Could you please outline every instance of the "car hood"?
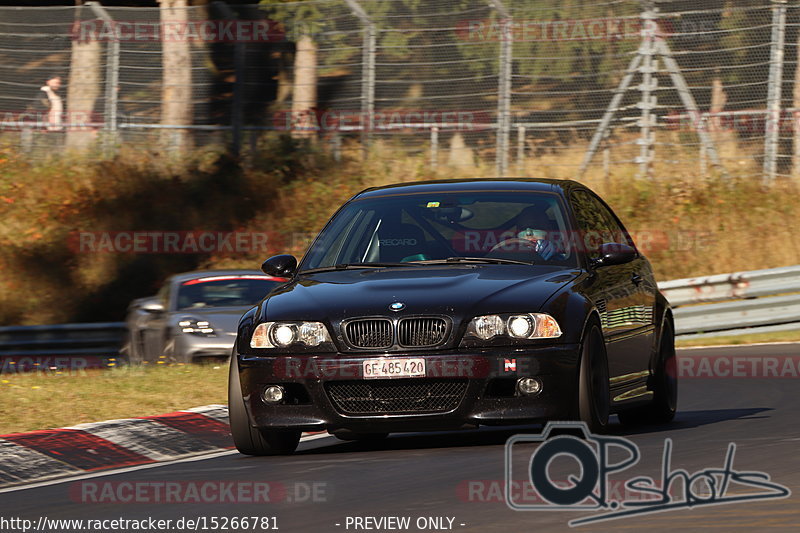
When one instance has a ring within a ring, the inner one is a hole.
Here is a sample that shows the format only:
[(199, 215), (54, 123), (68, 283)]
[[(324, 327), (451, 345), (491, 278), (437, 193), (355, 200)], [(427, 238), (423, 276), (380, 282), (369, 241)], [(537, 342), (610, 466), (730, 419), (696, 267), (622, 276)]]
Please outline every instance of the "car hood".
[(399, 301), (405, 307), (395, 315), (443, 314), (457, 319), (469, 315), (506, 312), (538, 312), (551, 295), (579, 275), (578, 271), (561, 267), (514, 265), (439, 265), (376, 269), (363, 269), (322, 272), (299, 276), (290, 283), (270, 295), (261, 309), (260, 321), (275, 320), (315, 320), (333, 323), (352, 317), (383, 315), (395, 316), (389, 305)]
[(176, 325), (179, 321), (188, 319), (207, 320), (216, 333), (236, 333), (239, 321), (242, 316), (251, 306), (246, 307), (237, 307), (195, 308), (176, 311), (172, 313), (172, 320)]

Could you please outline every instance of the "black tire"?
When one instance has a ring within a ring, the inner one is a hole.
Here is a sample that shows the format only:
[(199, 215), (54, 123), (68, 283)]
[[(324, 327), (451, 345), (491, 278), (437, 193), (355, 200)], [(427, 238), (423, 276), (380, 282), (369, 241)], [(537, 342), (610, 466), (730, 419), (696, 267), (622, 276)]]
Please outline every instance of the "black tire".
[(673, 420), (676, 414), (678, 389), (677, 376), (677, 367), (674, 340), (674, 334), (671, 322), (668, 320), (664, 323), (659, 341), (659, 349), (655, 371), (651, 378), (652, 382), (651, 389), (654, 393), (651, 401), (647, 406), (621, 412), (618, 415), (621, 423), (628, 425), (638, 425), (650, 423), (657, 424), (664, 424)]
[(167, 340), (163, 345), (162, 352), (167, 362), (171, 364), (184, 364), (188, 365), (195, 362), (189, 355), (188, 353), (176, 353), (176, 340), (174, 337)]
[(599, 326), (593, 321), (587, 328), (581, 346), (581, 356), (579, 362), (577, 396), (575, 401), (574, 418), (581, 421), (585, 422), (590, 432), (595, 433), (603, 433), (607, 431), (610, 408), (610, 393), (606, 352), (603, 336)]
[(128, 365), (137, 365), (141, 364), (141, 361), (136, 359), (136, 355), (133, 353), (131, 343), (128, 335), (122, 346), (119, 349), (118, 357), (125, 360)]
[(248, 455), (262, 456), (267, 455), (289, 455), (295, 451), (299, 443), (301, 432), (297, 430), (285, 429), (261, 429), (252, 427), (243, 401), (235, 345), (230, 361), (228, 401), (229, 409), (229, 424), (234, 443), (239, 452)]
[(129, 365), (140, 365), (143, 363), (143, 359), (142, 355), (135, 345), (132, 337), (131, 330), (127, 328), (125, 335), (125, 339), (121, 348), (120, 349), (120, 356), (126, 358)]

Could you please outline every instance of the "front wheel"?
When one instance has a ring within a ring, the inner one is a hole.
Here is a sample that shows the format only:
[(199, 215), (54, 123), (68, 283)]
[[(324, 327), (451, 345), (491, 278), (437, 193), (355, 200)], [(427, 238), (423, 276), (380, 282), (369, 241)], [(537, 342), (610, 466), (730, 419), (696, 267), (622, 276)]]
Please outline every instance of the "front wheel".
[(259, 456), (268, 455), (289, 455), (295, 451), (299, 443), (301, 432), (296, 430), (286, 429), (261, 429), (252, 427), (244, 403), (240, 382), (236, 346), (235, 345), (230, 360), (228, 399), (230, 430), (236, 447), (242, 454)]
[(610, 410), (610, 393), (606, 352), (602, 332), (597, 324), (593, 323), (588, 327), (581, 345), (581, 355), (578, 372), (578, 391), (575, 408), (574, 418), (586, 423), (589, 430), (593, 433), (604, 433), (607, 429)]
[(641, 408), (620, 412), (618, 416), (622, 423), (628, 425), (637, 425), (647, 423), (663, 424), (672, 421), (676, 415), (678, 389), (677, 378), (677, 367), (674, 340), (674, 335), (671, 323), (666, 321), (662, 329), (656, 366), (652, 379), (651, 389), (653, 393), (653, 398), (649, 404)]

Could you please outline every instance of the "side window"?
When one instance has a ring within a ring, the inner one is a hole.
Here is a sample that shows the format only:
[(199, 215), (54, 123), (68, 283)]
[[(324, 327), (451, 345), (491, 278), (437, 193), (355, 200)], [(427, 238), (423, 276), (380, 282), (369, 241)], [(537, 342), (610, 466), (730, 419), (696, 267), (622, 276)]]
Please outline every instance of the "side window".
[(594, 195), (590, 194), (590, 196), (599, 206), (599, 208), (607, 222), (607, 226), (611, 232), (611, 241), (624, 244), (636, 248), (630, 236), (627, 231), (612, 211), (601, 201)]
[(161, 303), (165, 310), (169, 310), (169, 304), (168, 300), (169, 290), (171, 283), (167, 282), (159, 290), (156, 296), (159, 302)]
[(368, 246), (375, 227), (375, 211), (365, 211), (359, 210), (352, 218), (346, 219), (341, 218), (336, 221), (337, 225), (334, 230), (328, 232), (326, 242), (316, 242), (314, 253), (321, 252), (318, 260), (310, 262), (308, 268), (314, 268), (319, 264), (331, 264), (361, 262)]
[(610, 242), (619, 242), (633, 246), (630, 237), (611, 212), (597, 197), (585, 190), (577, 190), (572, 195), (572, 203), (581, 234), (579, 238), (582, 244), (591, 256), (595, 256), (600, 244)]

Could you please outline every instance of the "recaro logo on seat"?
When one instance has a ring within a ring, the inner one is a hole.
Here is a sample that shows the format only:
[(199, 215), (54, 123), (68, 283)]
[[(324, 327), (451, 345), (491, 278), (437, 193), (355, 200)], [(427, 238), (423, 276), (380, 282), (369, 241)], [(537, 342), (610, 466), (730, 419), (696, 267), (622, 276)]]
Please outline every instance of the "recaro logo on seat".
[(413, 246), (417, 244), (417, 239), (409, 238), (404, 239), (380, 239), (379, 242), (381, 246)]

